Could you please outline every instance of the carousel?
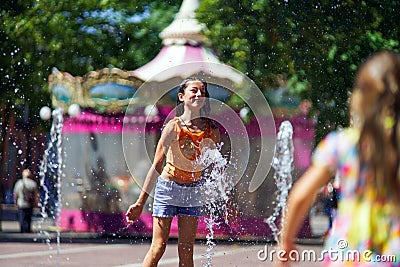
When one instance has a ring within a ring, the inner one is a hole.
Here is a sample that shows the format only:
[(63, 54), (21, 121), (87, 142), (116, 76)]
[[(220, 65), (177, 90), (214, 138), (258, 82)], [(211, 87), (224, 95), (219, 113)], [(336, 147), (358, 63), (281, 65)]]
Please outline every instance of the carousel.
[[(49, 78), (49, 87), (52, 97), (53, 107), (65, 110), (80, 109), (73, 117), (66, 112), (64, 118), (62, 147), (64, 158), (63, 176), (61, 181), (62, 207), (60, 215), (61, 231), (91, 232), (109, 234), (115, 233), (146, 236), (152, 234), (151, 199), (150, 197), (141, 217), (134, 225), (127, 227), (124, 214), (130, 204), (136, 200), (150, 165), (153, 154), (164, 123), (174, 115), (177, 87), (183, 79), (192, 76), (200, 76), (209, 83), (210, 97), (227, 106), (214, 114), (220, 121), (227, 120), (226, 110), (233, 110), (238, 117), (242, 118), (243, 109), (228, 106), (229, 100), (233, 94), (244, 91), (249, 87), (241, 73), (221, 62), (206, 44), (206, 39), (200, 32), (205, 28), (195, 19), (195, 12), (200, 2), (196, 0), (184, 0), (174, 20), (160, 35), (164, 46), (157, 56), (147, 64), (133, 71), (122, 70), (112, 67), (90, 72), (81, 77), (75, 77), (66, 72), (54, 69)], [(251, 177), (255, 173), (261, 157), (260, 150), (263, 140), (267, 140), (266, 149), (273, 153), (276, 131), (283, 120), (289, 120), (294, 127), (293, 140), (295, 148), (294, 159), (294, 178), (298, 177), (308, 166), (314, 138), (314, 124), (307, 116), (308, 104), (295, 99), (288, 102), (281, 89), (272, 91), (265, 98), (273, 99), (269, 113), (262, 117), (272, 126), (266, 130), (262, 128), (263, 123), (252, 118), (241, 121), (249, 139), (241, 145), (247, 145), (250, 153), (247, 165), (236, 185), (234, 197), (241, 212), (239, 224), (234, 229), (222, 222), (214, 235), (222, 237), (237, 237), (243, 239), (271, 239), (271, 231), (264, 220), (272, 213), (271, 207), (276, 189), (272, 176), (272, 170), (264, 174), (255, 187), (251, 188)], [(223, 153), (229, 154), (233, 143), (241, 142), (242, 137), (229, 134), (222, 128)], [(298, 235), (309, 238), (311, 231), (306, 219), (304, 226)], [(198, 232), (200, 236), (206, 234), (204, 219), (200, 219)], [(178, 228), (175, 220), (171, 227), (171, 236), (177, 235)]]

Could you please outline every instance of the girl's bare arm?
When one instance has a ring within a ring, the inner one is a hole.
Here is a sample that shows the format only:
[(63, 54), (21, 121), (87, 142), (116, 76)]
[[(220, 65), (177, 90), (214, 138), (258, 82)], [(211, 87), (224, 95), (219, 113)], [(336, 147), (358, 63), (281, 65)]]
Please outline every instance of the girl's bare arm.
[(149, 195), (154, 188), (157, 180), (162, 171), (165, 161), (167, 149), (174, 135), (173, 125), (168, 124), (164, 129), (157, 145), (153, 162), (147, 174), (140, 194), (136, 202), (129, 207), (126, 216), (128, 223), (132, 223), (138, 219), (148, 198)]
[[(281, 239), (280, 248), (288, 253), (295, 248), (294, 242), (302, 222), (306, 214), (315, 200), (315, 198), (321, 187), (327, 184), (332, 176), (326, 167), (315, 165), (313, 165), (303, 174), (295, 184), (289, 195), (287, 206), (287, 211), (285, 215), (285, 219)], [(278, 263), (277, 266), (281, 266), (282, 263)]]

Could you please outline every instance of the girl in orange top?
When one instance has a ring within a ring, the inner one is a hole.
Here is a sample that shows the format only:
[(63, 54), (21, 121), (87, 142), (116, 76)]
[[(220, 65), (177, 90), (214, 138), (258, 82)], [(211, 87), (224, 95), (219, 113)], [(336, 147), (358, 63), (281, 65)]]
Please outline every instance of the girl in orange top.
[(196, 162), (204, 146), (215, 148), (215, 142), (219, 142), (219, 131), (208, 117), (210, 112), (209, 94), (207, 90), (207, 83), (197, 78), (188, 78), (181, 83), (178, 90), (176, 117), (167, 123), (163, 130), (157, 146), (153, 163), (147, 175), (140, 195), (135, 203), (130, 206), (126, 214), (128, 223), (133, 224), (139, 217), (150, 192), (155, 188), (153, 207), (153, 236), (151, 246), (143, 262), (143, 266), (156, 266), (164, 253), (169, 236), (171, 223), (174, 216), (178, 216), (179, 235), (178, 240), (179, 266), (194, 266), (193, 257), (193, 249), (198, 223), (198, 218), (201, 214), (202, 200), (199, 188), (201, 184), (201, 174), (204, 167)]

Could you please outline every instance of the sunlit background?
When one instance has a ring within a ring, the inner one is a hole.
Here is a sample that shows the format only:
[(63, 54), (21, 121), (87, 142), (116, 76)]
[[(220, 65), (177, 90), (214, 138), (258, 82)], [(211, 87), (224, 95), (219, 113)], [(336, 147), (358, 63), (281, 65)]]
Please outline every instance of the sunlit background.
[[(269, 103), (276, 125), (286, 119), (293, 123), (295, 152), (295, 179), (309, 164), (309, 157), (313, 147), (328, 131), (348, 125), (347, 102), (357, 66), (373, 52), (384, 49), (399, 51), (400, 30), (395, 26), (400, 19), (400, 4), (395, 1), (324, 1), (311, 3), (302, 1), (188, 1), (149, 1), (113, 0), (105, 1), (29, 0), (23, 1), (1, 1), (0, 6), (0, 159), (1, 199), (5, 210), (13, 206), (12, 188), (24, 168), (31, 168), (38, 182), (40, 163), (49, 140), (53, 109), (62, 108), (64, 112), (63, 138), (62, 225), (65, 229), (77, 231), (112, 231), (124, 225), (120, 219), (127, 206), (139, 192), (140, 188), (127, 170), (122, 151), (121, 140), (122, 124), (127, 123), (134, 125), (146, 124), (148, 151), (153, 151), (164, 120), (174, 105), (174, 89), (154, 108), (138, 99), (137, 110), (126, 110), (138, 87), (166, 69), (194, 61), (208, 61), (229, 66), (240, 71), (255, 83)], [(274, 190), (272, 181), (267, 179), (257, 192), (245, 196), (254, 208), (243, 213), (249, 225), (264, 225), (256, 229), (249, 229), (244, 235), (268, 235), (267, 225), (262, 221), (267, 215)], [(215, 83), (213, 97), (227, 104), (240, 116), (256, 148), (258, 132), (252, 111), (244, 100)], [(158, 77), (158, 81), (178, 82), (186, 75), (178, 73), (172, 76)], [(148, 166), (139, 160), (142, 152), (137, 151), (137, 173), (144, 174)], [(238, 82), (234, 73), (224, 72), (221, 78), (234, 84)], [(58, 196), (53, 192), (48, 209), (51, 213)], [(144, 223), (135, 230), (149, 232)], [(191, 75), (205, 70), (193, 70)], [(144, 133), (132, 130), (138, 136)], [(238, 192), (248, 190), (246, 186)]]

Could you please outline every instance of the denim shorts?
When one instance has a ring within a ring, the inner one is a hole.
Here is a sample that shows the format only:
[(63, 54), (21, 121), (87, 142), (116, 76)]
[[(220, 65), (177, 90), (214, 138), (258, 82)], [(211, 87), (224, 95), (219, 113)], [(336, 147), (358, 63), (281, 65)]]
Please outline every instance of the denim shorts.
[(203, 193), (202, 186), (203, 182), (201, 180), (190, 184), (179, 184), (175, 182), (166, 180), (162, 177), (158, 177), (155, 190), (153, 205), (153, 211), (152, 215), (155, 217), (173, 217), (178, 215), (191, 216), (201, 216), (201, 211), (203, 203)]

